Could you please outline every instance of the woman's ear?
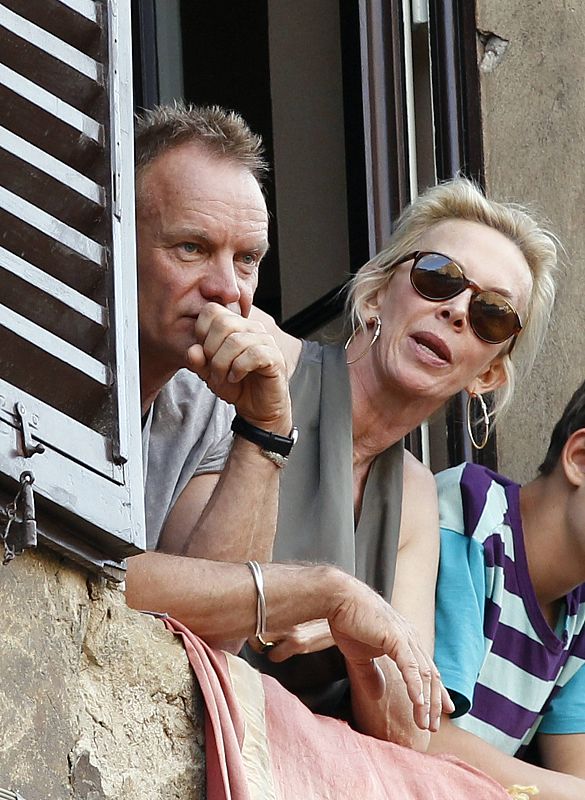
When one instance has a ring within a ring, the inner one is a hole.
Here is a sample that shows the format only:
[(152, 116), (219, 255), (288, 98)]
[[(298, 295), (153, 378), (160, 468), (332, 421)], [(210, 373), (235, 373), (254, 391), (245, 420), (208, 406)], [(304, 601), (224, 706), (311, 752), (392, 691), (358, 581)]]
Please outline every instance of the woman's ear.
[(507, 378), (503, 363), (504, 356), (497, 355), (490, 363), (465, 389), (469, 393), (484, 394), (493, 391), (506, 383)]
[(574, 432), (568, 439), (563, 448), (560, 459), (564, 473), (567, 479), (573, 486), (578, 487), (585, 484), (585, 429), (581, 428)]
[(387, 285), (382, 287), (381, 287), (365, 302), (364, 307), (368, 314), (373, 316), (379, 314), (382, 307), (387, 290)]

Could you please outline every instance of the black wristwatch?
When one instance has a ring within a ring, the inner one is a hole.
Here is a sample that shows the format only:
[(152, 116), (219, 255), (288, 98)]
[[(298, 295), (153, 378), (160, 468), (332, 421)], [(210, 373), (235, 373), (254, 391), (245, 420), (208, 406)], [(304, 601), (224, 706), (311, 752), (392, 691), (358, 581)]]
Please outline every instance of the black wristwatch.
[(232, 421), (231, 429), (234, 433), (259, 446), (263, 452), (276, 454), (284, 458), (288, 457), (298, 437), (298, 429), (293, 427), (288, 436), (277, 434), (263, 429), (253, 425), (237, 414)]

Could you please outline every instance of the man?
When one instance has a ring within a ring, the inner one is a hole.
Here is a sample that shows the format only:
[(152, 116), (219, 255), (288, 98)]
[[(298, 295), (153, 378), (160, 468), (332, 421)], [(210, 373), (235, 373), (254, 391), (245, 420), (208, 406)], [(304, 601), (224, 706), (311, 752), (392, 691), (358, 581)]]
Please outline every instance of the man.
[[(278, 469), (252, 444), (239, 435), (222, 474), (222, 485), (214, 492), (231, 443), (230, 425), (233, 412), (212, 393), (233, 404), (250, 424), (288, 437), (292, 424), (284, 360), (272, 337), (265, 334), (260, 325), (247, 319), (257, 284), (259, 264), (268, 247), (268, 215), (259, 180), (266, 168), (260, 154), (261, 143), (235, 115), (227, 115), (217, 109), (199, 117), (164, 108), (146, 115), (137, 130), (137, 227), (142, 408), (147, 417), (148, 451), (146, 484), (148, 548), (155, 549), (163, 526), (167, 541), (191, 528), (206, 507), (206, 516), (200, 522), (194, 544), (209, 558), (229, 559), (231, 546), (241, 559), (248, 555), (251, 541), (256, 557), (270, 559), (278, 484)], [(214, 536), (215, 517), (233, 533), (220, 543)], [(186, 366), (198, 372), (209, 388), (184, 370)], [(248, 538), (248, 543), (238, 542), (236, 531)], [(238, 496), (249, 502), (233, 503)], [(252, 471), (258, 480), (248, 480)]]
[[(444, 682), (456, 703), (455, 719), (444, 719), (440, 732), (432, 737), (431, 752), (452, 752), (503, 783), (535, 784), (545, 798), (585, 798), (585, 505), (585, 383), (574, 394), (553, 432), (548, 452), (538, 477), (522, 487), (477, 465), (463, 465), (438, 475), (441, 528), (441, 559), (437, 589), (436, 657)], [(521, 761), (519, 757), (535, 734), (544, 769)]]
[[(395, 660), (405, 680), (419, 728), (428, 728), (440, 714), (441, 688), (437, 673), (410, 626), (382, 599), (362, 583), (332, 567), (266, 564), (253, 576), (245, 561), (270, 562), (276, 523), (279, 472), (294, 441), (285, 364), (280, 351), (261, 323), (248, 319), (261, 260), (267, 249), (268, 215), (259, 180), (266, 168), (260, 154), (260, 142), (237, 115), (217, 109), (190, 109), (178, 106), (145, 113), (137, 128), (137, 213), (142, 411), (144, 415), (148, 553), (129, 559), (126, 587), (131, 607), (169, 613), (210, 643), (235, 651), (255, 632), (261, 645), (260, 599), (273, 630), (285, 630), (308, 620), (326, 618), (338, 645), (353, 667), (354, 679), (378, 697), (383, 690), (381, 674), (372, 659), (385, 653)], [(231, 412), (223, 401), (234, 404), (238, 416), (237, 435), (229, 449)], [(166, 553), (155, 552), (163, 531)]]

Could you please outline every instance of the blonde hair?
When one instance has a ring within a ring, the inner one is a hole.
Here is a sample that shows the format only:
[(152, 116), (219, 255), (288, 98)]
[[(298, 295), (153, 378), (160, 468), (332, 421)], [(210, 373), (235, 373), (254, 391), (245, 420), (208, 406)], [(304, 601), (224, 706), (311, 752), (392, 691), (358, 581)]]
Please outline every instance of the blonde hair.
[(366, 263), (349, 282), (346, 304), (346, 312), (354, 328), (367, 328), (366, 307), (379, 291), (388, 285), (398, 262), (415, 250), (422, 235), (432, 226), (443, 220), (459, 219), (481, 223), (501, 233), (517, 245), (529, 266), (533, 283), (523, 328), (511, 353), (504, 353), (503, 365), (506, 377), (506, 383), (494, 393), (493, 416), (501, 414), (511, 402), (517, 380), (529, 373), (545, 337), (555, 298), (555, 274), (557, 267), (557, 238), (541, 226), (526, 209), (514, 204), (496, 202), (487, 198), (473, 181), (463, 177), (458, 177), (426, 190), (400, 216), (388, 246)]

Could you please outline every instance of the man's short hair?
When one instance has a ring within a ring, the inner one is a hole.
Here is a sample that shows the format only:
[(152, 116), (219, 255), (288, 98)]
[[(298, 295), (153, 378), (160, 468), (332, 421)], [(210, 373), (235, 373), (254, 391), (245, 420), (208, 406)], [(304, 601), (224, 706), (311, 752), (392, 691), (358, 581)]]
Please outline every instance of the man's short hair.
[(574, 393), (552, 433), (549, 447), (545, 459), (538, 469), (541, 474), (547, 476), (553, 472), (561, 456), (562, 451), (567, 441), (574, 432), (585, 427), (585, 381)]
[(137, 115), (135, 123), (135, 156), (136, 176), (161, 154), (184, 143), (192, 142), (198, 144), (211, 155), (231, 160), (245, 168), (253, 175), (260, 185), (269, 168), (263, 156), (263, 145), (261, 136), (252, 132), (248, 125), (237, 112), (224, 109), (218, 106), (197, 106), (176, 101), (171, 105), (161, 105)]

